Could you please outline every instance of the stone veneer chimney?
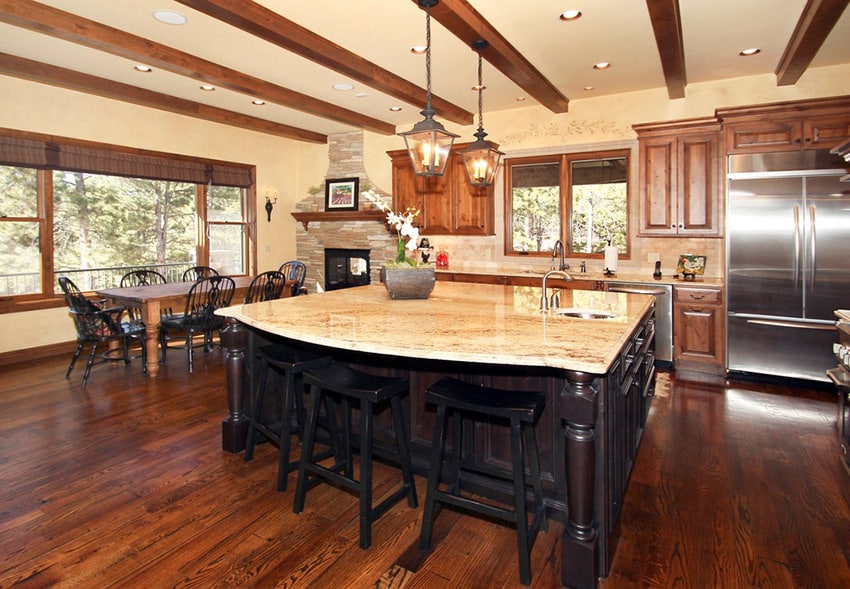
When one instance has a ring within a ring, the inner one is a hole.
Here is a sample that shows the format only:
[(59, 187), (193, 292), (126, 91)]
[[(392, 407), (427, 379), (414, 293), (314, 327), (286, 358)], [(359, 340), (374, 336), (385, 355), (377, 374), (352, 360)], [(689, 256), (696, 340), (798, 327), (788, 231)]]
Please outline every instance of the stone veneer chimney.
[[(317, 284), (324, 288), (324, 252), (325, 248), (364, 249), (370, 250), (371, 272), (371, 283), (378, 283), (383, 262), (394, 257), (396, 240), (385, 224), (374, 220), (323, 221), (310, 221), (307, 230), (299, 222), (296, 229), (296, 257), (307, 265), (307, 276), (305, 284), (310, 292), (317, 292)], [(368, 178), (363, 163), (363, 134), (360, 130), (328, 136), (329, 164), (326, 179), (358, 177), (360, 192), (371, 188), (379, 193)], [(296, 212), (324, 211), (324, 183), (319, 191), (307, 198), (296, 203)], [(375, 209), (372, 203), (359, 199), (359, 210)], [(390, 205), (391, 195), (382, 194)]]

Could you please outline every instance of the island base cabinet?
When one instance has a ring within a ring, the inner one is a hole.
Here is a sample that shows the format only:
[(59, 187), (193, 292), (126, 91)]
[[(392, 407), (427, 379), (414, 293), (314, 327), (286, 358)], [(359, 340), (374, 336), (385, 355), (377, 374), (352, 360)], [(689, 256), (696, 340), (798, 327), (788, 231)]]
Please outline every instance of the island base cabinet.
[[(446, 376), (497, 388), (543, 392), (547, 405), (536, 426), (547, 515), (566, 524), (561, 540), (563, 585), (575, 589), (596, 588), (599, 577), (607, 577), (617, 545), (620, 512), (654, 388), (654, 306), (649, 309), (628, 338), (606, 375), (535, 366), (509, 366), (390, 356), (305, 344), (296, 340), (284, 339), (291, 345), (312, 347), (360, 370), (390, 376), (407, 376), (411, 388), (403, 400), (411, 440), (410, 448), (415, 471), (422, 476), (428, 472), (435, 410), (423, 402), (429, 385)], [(233, 421), (241, 422), (250, 400), (253, 347), (270, 340), (269, 335), (233, 321), (227, 328), (228, 435), (223, 440), (224, 451), (238, 452), (244, 444), (233, 444)], [(510, 433), (504, 424), (465, 420), (466, 432), (460, 458), (496, 468), (510, 466)], [(380, 459), (396, 460), (394, 438), (389, 407), (377, 413), (374, 423), (375, 455)], [(465, 478), (464, 487), (502, 501), (510, 500), (511, 488), (496, 491)], [(455, 443), (449, 431), (446, 445)], [(274, 417), (260, 415), (261, 421)]]

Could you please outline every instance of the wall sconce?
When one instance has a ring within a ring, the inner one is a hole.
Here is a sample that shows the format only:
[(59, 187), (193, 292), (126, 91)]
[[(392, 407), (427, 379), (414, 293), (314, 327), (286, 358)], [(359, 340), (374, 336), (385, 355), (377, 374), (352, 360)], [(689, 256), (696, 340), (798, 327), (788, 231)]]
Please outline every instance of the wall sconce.
[(267, 213), (267, 221), (270, 222), (274, 204), (277, 202), (277, 198), (275, 195), (274, 201), (271, 200), (267, 193), (265, 198), (266, 198), (265, 206), (264, 207)]

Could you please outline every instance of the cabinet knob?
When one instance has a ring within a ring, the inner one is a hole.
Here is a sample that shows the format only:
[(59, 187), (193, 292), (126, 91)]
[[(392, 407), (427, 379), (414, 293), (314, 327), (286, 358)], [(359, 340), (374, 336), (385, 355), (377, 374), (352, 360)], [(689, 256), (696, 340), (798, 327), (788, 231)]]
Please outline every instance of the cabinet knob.
[(800, 138), (796, 138), (794, 141), (795, 144), (799, 144), (801, 143), (801, 139)]
[(813, 140), (809, 137), (805, 138), (805, 140), (806, 143), (809, 143)]

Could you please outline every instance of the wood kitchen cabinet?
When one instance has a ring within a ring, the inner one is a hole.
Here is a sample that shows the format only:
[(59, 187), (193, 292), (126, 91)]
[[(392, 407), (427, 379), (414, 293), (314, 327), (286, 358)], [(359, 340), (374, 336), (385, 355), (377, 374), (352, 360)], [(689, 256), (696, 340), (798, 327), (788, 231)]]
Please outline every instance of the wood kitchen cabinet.
[(643, 236), (683, 236), (718, 237), (722, 235), (722, 195), (723, 173), (721, 150), (721, 126), (715, 118), (637, 125), (633, 127), (638, 134), (639, 156), (639, 222), (638, 235)]
[(467, 144), (454, 145), (444, 175), (436, 177), (417, 176), (414, 172), (406, 149), (387, 152), (392, 160), (392, 167), (394, 210), (402, 212), (409, 207), (420, 209), (420, 214), (417, 223), (423, 235), (494, 235), (494, 186), (480, 188), (471, 186), (467, 178), (461, 153)]
[(678, 376), (699, 380), (712, 381), (725, 377), (725, 314), (721, 289), (704, 286), (678, 286), (674, 287), (673, 320), (673, 363)]
[(738, 108), (718, 109), (715, 113), (723, 122), (725, 148), (728, 154), (743, 153), (759, 153), (808, 149), (829, 149), (850, 138), (850, 97), (821, 99)]

